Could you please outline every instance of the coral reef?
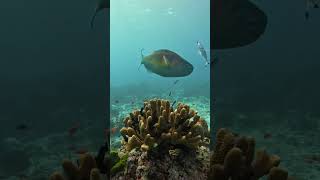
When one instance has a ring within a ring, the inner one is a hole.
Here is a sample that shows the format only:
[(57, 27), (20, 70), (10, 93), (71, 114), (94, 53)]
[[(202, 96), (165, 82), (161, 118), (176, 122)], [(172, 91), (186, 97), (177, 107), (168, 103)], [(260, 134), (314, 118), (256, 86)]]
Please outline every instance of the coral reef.
[(148, 179), (152, 178), (161, 179), (184, 179), (188, 176), (188, 179), (207, 179), (207, 173), (209, 169), (209, 157), (210, 152), (208, 147), (210, 143), (208, 126), (205, 120), (200, 117), (195, 110), (192, 109), (187, 105), (179, 103), (175, 110), (167, 100), (153, 99), (144, 103), (144, 107), (139, 111), (132, 112), (129, 117), (124, 118), (124, 126), (120, 131), (123, 138), (122, 143), (122, 147), (119, 152), (119, 156), (123, 156), (127, 158), (125, 170), (114, 175), (111, 179)]
[(171, 180), (187, 179), (192, 180), (207, 179), (207, 172), (209, 171), (210, 159), (210, 154), (209, 149), (202, 146), (202, 148), (199, 148), (197, 152), (193, 153), (187, 152), (180, 149), (177, 149), (170, 151), (171, 153), (164, 152), (150, 155), (149, 153), (142, 150), (138, 148), (133, 149), (128, 155), (128, 158), (125, 169), (124, 171), (118, 173), (110, 178), (113, 180), (125, 179), (126, 180), (147, 179), (162, 180), (164, 179)]
[[(53, 173), (50, 177), (50, 180), (101, 180), (106, 178), (110, 176), (109, 175), (103, 172), (109, 172), (105, 169), (100, 169), (97, 165), (96, 158), (95, 158), (89, 154), (82, 154), (77, 162), (78, 166), (74, 165), (70, 160), (63, 160), (62, 164), (64, 175), (58, 172)], [(109, 152), (111, 153), (106, 153), (105, 159), (107, 166), (103, 168), (107, 168), (112, 167), (111, 170), (111, 175), (116, 173), (120, 171), (123, 171), (127, 161), (128, 156), (127, 155), (123, 157), (119, 158), (118, 153), (114, 151)]]
[(257, 180), (263, 176), (268, 175), (268, 180), (284, 180), (291, 179), (288, 176), (288, 172), (278, 167), (280, 163), (280, 157), (274, 155), (270, 155), (263, 149), (257, 150), (255, 158), (254, 159), (255, 147), (255, 140), (250, 137), (241, 136), (234, 134), (227, 130), (222, 128), (218, 130), (216, 137), (216, 143), (214, 149), (214, 151), (211, 156), (210, 169), (208, 179), (213, 180), (227, 180), (231, 178), (233, 180)]
[[(132, 112), (124, 121), (125, 127), (119, 130), (123, 138), (122, 145), (116, 157), (115, 152), (111, 151), (108, 161), (109, 167), (112, 167), (110, 173), (114, 179), (131, 179), (157, 177), (160, 179), (179, 179), (189, 177), (192, 179), (206, 179), (209, 168), (209, 133), (208, 126), (204, 119), (200, 118), (195, 111), (188, 106), (183, 104), (178, 104), (175, 111), (168, 101), (164, 100), (154, 99), (144, 103), (144, 107), (139, 111)], [(69, 180), (91, 180), (99, 178), (97, 167), (95, 160), (93, 157), (87, 154), (80, 158), (79, 168), (70, 161), (66, 160), (62, 164), (65, 176)], [(52, 180), (66, 178), (58, 173), (54, 173), (51, 177)]]
[(197, 115), (197, 112), (192, 109), (187, 105), (182, 104), (178, 104), (175, 111), (168, 101), (157, 99), (144, 102), (144, 107), (139, 111), (134, 111), (124, 120), (125, 126), (119, 131), (124, 138), (122, 142), (126, 148), (127, 152), (129, 152), (135, 148), (141, 148), (142, 151), (148, 151), (156, 146), (169, 145), (181, 145), (196, 150), (200, 145), (208, 146), (210, 142), (209, 137), (208, 125), (205, 120), (204, 120)]
[[(8, 147), (4, 146), (6, 147), (0, 147), (0, 178), (1, 180), (1, 176), (7, 176), (17, 174), (17, 172), (20, 173), (24, 172), (31, 164), (29, 157), (26, 151), (14, 148), (15, 147)], [(15, 163), (18, 162), (20, 163)]]
[[(219, 180), (257, 180), (261, 178), (271, 180), (292, 180), (287, 171), (280, 167), (280, 157), (275, 155), (269, 155), (266, 150), (262, 149), (256, 150), (256, 143), (254, 138), (242, 136), (231, 132), (226, 129), (219, 129), (216, 135), (215, 145), (212, 153), (210, 153), (209, 146), (209, 134), (208, 126), (204, 120), (193, 110), (189, 106), (182, 104), (178, 104), (175, 110), (169, 101), (164, 100), (154, 99), (145, 102), (143, 108), (139, 111), (134, 111), (128, 115), (124, 120), (124, 127), (120, 131), (123, 138), (121, 147), (115, 151), (108, 152), (107, 165), (105, 168), (110, 168), (111, 179), (117, 180), (154, 179), (166, 179), (171, 180), (185, 179), (196, 180), (200, 179)], [(99, 168), (94, 158), (88, 154), (84, 154), (80, 158), (78, 166), (67, 160), (63, 161), (63, 165), (64, 175), (57, 173), (52, 174), (50, 180), (98, 180), (104, 177), (100, 173), (103, 169)]]
[(65, 176), (58, 172), (53, 173), (50, 177), (49, 179), (52, 180), (98, 180), (102, 180), (102, 174), (101, 176), (100, 171), (97, 167), (96, 162), (94, 157), (89, 154), (84, 154), (80, 155), (79, 163), (79, 167), (73, 164), (73, 162), (69, 160), (63, 160), (62, 165)]

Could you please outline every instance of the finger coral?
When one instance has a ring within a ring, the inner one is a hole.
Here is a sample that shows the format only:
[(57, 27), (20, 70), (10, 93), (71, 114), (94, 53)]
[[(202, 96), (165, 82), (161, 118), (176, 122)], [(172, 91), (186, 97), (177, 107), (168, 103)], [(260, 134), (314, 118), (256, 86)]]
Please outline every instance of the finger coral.
[[(280, 163), (280, 157), (276, 155), (271, 155), (264, 149), (260, 149), (256, 151), (256, 144), (255, 139), (251, 137), (241, 136), (223, 128), (218, 130), (215, 139), (215, 145), (213, 149), (213, 153), (210, 153), (209, 146), (209, 131), (207, 123), (197, 113), (197, 112), (186, 105), (181, 103), (174, 109), (167, 100), (154, 99), (144, 102), (143, 108), (139, 111), (134, 111), (128, 115), (124, 120), (124, 126), (120, 131), (123, 138), (121, 148), (116, 151), (108, 152), (104, 168), (97, 167), (97, 163), (95, 158), (88, 154), (81, 155), (77, 165), (68, 160), (63, 160), (62, 166), (65, 174), (54, 173), (50, 176), (50, 180), (94, 180), (107, 179), (99, 173), (107, 172), (111, 179), (126, 179), (130, 180), (139, 179), (192, 179), (196, 180), (200, 179), (217, 180), (256, 180), (260, 179), (277, 180), (292, 180), (287, 171), (279, 167)], [(110, 171), (105, 170), (110, 167)]]
[(236, 180), (257, 180), (263, 176), (268, 175), (268, 179), (273, 180), (288, 180), (288, 172), (278, 167), (280, 163), (280, 157), (274, 155), (270, 155), (263, 149), (257, 151), (254, 159), (255, 145), (255, 140), (250, 137), (236, 135), (227, 130), (223, 128), (218, 130), (216, 137), (216, 142), (213, 153), (211, 157), (210, 170), (208, 177), (209, 180), (229, 180), (227, 179)]
[(202, 145), (209, 146), (209, 132), (207, 123), (198, 115), (196, 111), (192, 109), (187, 105), (181, 104), (179, 103), (175, 111), (167, 100), (153, 99), (144, 103), (144, 107), (139, 111), (134, 111), (124, 120), (125, 126), (119, 131), (123, 137), (123, 143), (127, 152), (129, 152), (135, 148), (139, 148), (145, 152), (157, 146), (166, 144), (171, 145), (182, 145), (191, 149), (196, 149)]
[(179, 103), (175, 109), (168, 100), (153, 99), (145, 102), (140, 111), (134, 111), (128, 115), (124, 120), (124, 127), (119, 131), (123, 138), (120, 151), (126, 161), (124, 171), (122, 167), (124, 161), (119, 161), (120, 172), (116, 164), (111, 170), (112, 174), (111, 179), (152, 179), (207, 179), (207, 174), (210, 162), (209, 157), (210, 154), (209, 149), (210, 140), (209, 139), (209, 130), (206, 121), (199, 116), (196, 111), (192, 109), (187, 105)]
[(65, 160), (62, 162), (62, 166), (64, 171), (65, 176), (58, 172), (53, 173), (50, 177), (49, 179), (52, 180), (101, 180), (100, 170), (96, 168), (96, 162), (94, 158), (94, 157), (89, 154), (84, 154), (80, 156), (79, 163), (79, 167), (73, 164), (73, 162), (69, 160)]

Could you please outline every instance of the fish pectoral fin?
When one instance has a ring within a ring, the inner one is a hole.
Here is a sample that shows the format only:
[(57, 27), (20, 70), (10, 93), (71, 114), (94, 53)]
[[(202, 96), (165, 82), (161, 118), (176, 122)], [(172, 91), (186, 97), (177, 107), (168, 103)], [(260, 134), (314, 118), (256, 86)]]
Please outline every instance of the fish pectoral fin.
[(169, 65), (168, 60), (165, 55), (163, 55), (163, 59), (166, 65), (168, 66)]

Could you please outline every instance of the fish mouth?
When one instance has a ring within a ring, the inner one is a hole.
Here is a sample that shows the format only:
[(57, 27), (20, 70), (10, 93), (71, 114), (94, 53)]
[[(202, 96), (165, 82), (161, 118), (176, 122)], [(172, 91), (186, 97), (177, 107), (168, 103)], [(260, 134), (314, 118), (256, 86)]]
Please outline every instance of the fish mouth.
[(188, 75), (192, 73), (194, 68), (190, 63), (189, 66), (188, 64), (186, 68), (187, 70), (186, 75)]

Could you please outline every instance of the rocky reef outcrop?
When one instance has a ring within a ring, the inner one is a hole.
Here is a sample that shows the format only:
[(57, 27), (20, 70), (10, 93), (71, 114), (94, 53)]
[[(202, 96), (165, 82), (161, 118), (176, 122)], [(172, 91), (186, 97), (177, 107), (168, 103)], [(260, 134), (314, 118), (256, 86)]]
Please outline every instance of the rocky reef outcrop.
[(103, 178), (104, 177), (100, 174), (100, 170), (97, 167), (97, 165), (94, 157), (89, 154), (83, 154), (82, 156), (81, 154), (78, 163), (78, 165), (75, 165), (72, 161), (68, 160), (63, 160), (62, 165), (64, 173), (65, 174), (63, 174), (59, 172), (55, 172), (51, 175), (49, 179), (52, 180), (102, 180)]
[[(288, 176), (288, 172), (280, 166), (280, 157), (276, 155), (270, 155), (265, 149), (256, 149), (255, 139), (251, 137), (241, 136), (223, 128), (218, 130), (213, 151), (209, 151), (209, 130), (206, 121), (199, 116), (196, 111), (184, 104), (178, 104), (175, 109), (167, 100), (154, 99), (145, 102), (143, 108), (132, 112), (124, 120), (124, 126), (120, 131), (123, 138), (121, 148), (107, 153), (105, 160), (109, 171), (98, 166), (95, 158), (88, 154), (81, 155), (76, 165), (68, 160), (64, 160), (62, 164), (64, 174), (56, 172), (51, 175), (50, 180), (96, 180), (109, 178), (117, 180), (125, 180), (148, 179), (160, 180), (167, 179), (177, 180), (181, 179), (196, 180), (202, 179), (215, 180), (257, 180), (263, 177), (269, 180), (292, 180), (293, 178)], [(110, 174), (102, 174), (102, 172), (110, 172)]]
[(280, 157), (276, 155), (269, 155), (265, 149), (260, 149), (255, 152), (255, 142), (254, 138), (250, 137), (241, 136), (233, 133), (224, 128), (219, 129), (216, 135), (216, 143), (210, 159), (210, 170), (209, 174), (208, 179), (213, 180), (257, 180), (264, 176), (268, 176), (268, 180), (287, 180), (292, 179), (292, 177), (288, 177), (288, 173), (285, 169), (278, 167), (280, 163)]
[(144, 151), (148, 151), (157, 146), (161, 146), (163, 147), (168, 145), (183, 146), (194, 150), (203, 145), (208, 146), (210, 142), (208, 126), (205, 120), (200, 117), (195, 110), (191, 109), (188, 105), (178, 104), (175, 110), (170, 106), (170, 102), (165, 100), (156, 99), (144, 102), (144, 107), (139, 111), (132, 112), (129, 117), (125, 118), (124, 122), (125, 126), (119, 131), (123, 137), (123, 144), (128, 152), (137, 147)]
[(207, 179), (207, 172), (209, 168), (209, 145), (210, 143), (208, 126), (205, 120), (200, 117), (195, 110), (192, 109), (187, 105), (179, 103), (175, 110), (168, 100), (154, 99), (144, 102), (143, 108), (139, 111), (134, 111), (128, 115), (124, 120), (124, 126), (120, 131), (123, 138), (122, 143), (122, 147), (119, 152), (119, 156), (126, 154), (128, 155), (127, 166), (124, 171), (114, 175), (111, 179), (148, 179), (152, 178), (161, 179), (192, 179)]

